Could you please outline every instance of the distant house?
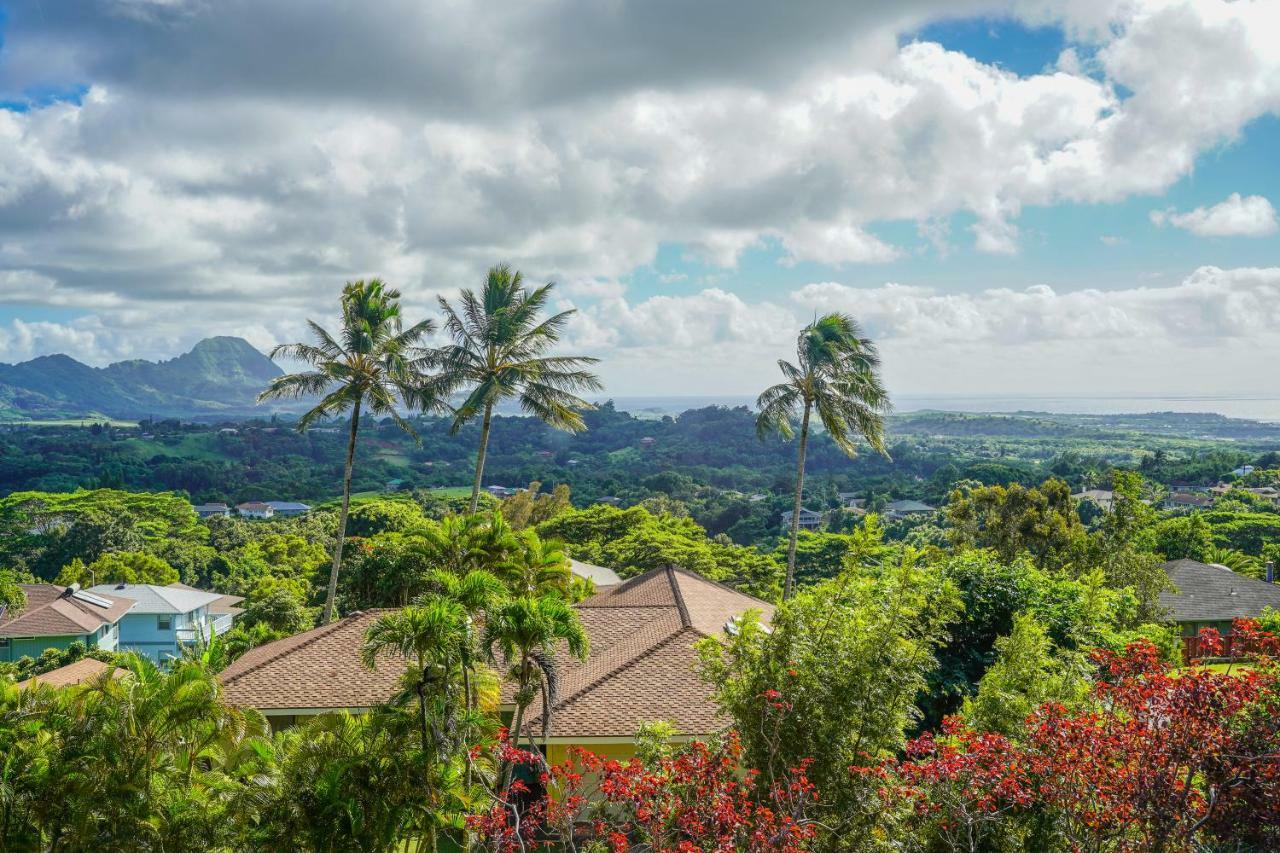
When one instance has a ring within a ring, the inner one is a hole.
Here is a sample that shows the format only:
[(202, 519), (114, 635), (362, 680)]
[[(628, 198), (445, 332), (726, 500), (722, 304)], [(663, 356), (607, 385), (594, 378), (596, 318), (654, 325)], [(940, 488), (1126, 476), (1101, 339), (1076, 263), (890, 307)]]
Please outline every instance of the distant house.
[(1114, 502), (1114, 492), (1110, 490), (1096, 489), (1088, 489), (1072, 495), (1075, 500), (1080, 502), (1089, 501), (1105, 511), (1110, 511)]
[(87, 647), (114, 651), (118, 648), (119, 622), (136, 604), (127, 598), (81, 590), (77, 584), (67, 587), (50, 584), (21, 584), (27, 603), (21, 611), (7, 610), (0, 606), (0, 661), (11, 662), (26, 656), (37, 657), (49, 648), (65, 650), (74, 642), (79, 641)]
[(1211, 495), (1192, 492), (1173, 492), (1166, 497), (1162, 504), (1164, 509), (1173, 510), (1184, 510), (1207, 509), (1212, 507), (1215, 501)]
[(1213, 628), (1225, 635), (1229, 632), (1233, 619), (1257, 617), (1265, 607), (1280, 609), (1280, 585), (1243, 576), (1224, 566), (1187, 559), (1166, 562), (1163, 567), (1175, 589), (1159, 593), (1159, 604), (1178, 625), (1184, 638), (1195, 636), (1201, 628)]
[(511, 496), (522, 490), (519, 489), (499, 485), (491, 485), (484, 487), (484, 490), (496, 498), (503, 499)]
[(856, 492), (839, 492), (837, 496), (841, 506), (845, 508), (856, 509), (864, 509), (866, 500), (867, 499), (858, 497)]
[(1245, 489), (1245, 491), (1280, 507), (1280, 491), (1273, 487), (1268, 486), (1266, 487), (1254, 487)]
[(401, 479), (393, 479), (387, 481), (384, 485), (384, 491), (389, 492), (396, 492), (401, 491), (404, 487), (404, 481)]
[(60, 688), (93, 681), (109, 671), (112, 678), (120, 678), (127, 674), (126, 670), (115, 667), (91, 657), (84, 657), (67, 665), (32, 677), (17, 684), (18, 689), (24, 689), (39, 685)]
[(270, 507), (273, 511), (274, 515), (285, 517), (299, 516), (305, 514), (311, 510), (311, 506), (303, 503), (280, 501), (265, 501), (266, 505)]
[(239, 431), (237, 429), (228, 427), (219, 429), (218, 432), (221, 435), (237, 435)]
[(639, 442), (639, 446), (643, 449), (651, 449), (656, 443), (656, 439), (649, 436), (642, 437)]
[(541, 459), (545, 460), (554, 458), (554, 452), (547, 450), (543, 450), (537, 452), (536, 456)]
[[(825, 515), (821, 513), (804, 508), (802, 508), (800, 512), (798, 528), (812, 530), (821, 528), (825, 520)], [(789, 528), (792, 522), (793, 514), (793, 510), (788, 510), (781, 513), (780, 518), (782, 524), (785, 528)]]
[[(774, 613), (770, 604), (679, 568), (659, 568), (605, 589), (575, 606), (590, 642), (590, 656), (585, 664), (562, 652), (552, 656), (559, 692), (544, 730), (540, 703), (530, 706), (530, 732), (549, 744), (548, 757), (553, 764), (563, 761), (570, 746), (582, 746), (607, 757), (626, 761), (634, 752), (635, 734), (643, 722), (670, 720), (684, 739), (709, 737), (730, 724), (695, 671), (698, 657), (695, 645), (701, 639), (733, 632), (745, 611), (756, 611), (766, 626)], [(393, 698), (401, 689), (405, 662), (389, 654), (372, 672), (362, 664), (360, 652), (367, 630), (386, 610), (358, 612), (313, 630), (252, 649), (220, 673), (227, 703), (260, 710), (275, 729), (289, 726), (328, 710), (366, 711)], [(514, 707), (514, 685), (507, 681), (501, 688), (501, 710), (510, 714)]]
[(888, 519), (899, 520), (928, 515), (937, 512), (937, 508), (916, 500), (905, 499), (892, 502), (886, 505), (885, 514)]
[(768, 499), (769, 495), (762, 493), (754, 493), (748, 497), (748, 501), (752, 503), (757, 503)]
[(1235, 469), (1231, 473), (1235, 476), (1241, 478), (1245, 477), (1253, 473), (1255, 469), (1253, 465), (1249, 465), (1245, 464)]
[(621, 498), (614, 496), (603, 496), (598, 498), (595, 502), (599, 504), (603, 504), (616, 507), (620, 505), (622, 501)]
[(580, 464), (580, 459), (572, 458), (567, 461), (566, 465), (571, 466), (576, 466)]
[(237, 505), (236, 510), (239, 515), (246, 518), (263, 519), (273, 518), (274, 510), (270, 504), (262, 502), (246, 502)]
[(211, 607), (216, 602), (226, 607), (228, 601), (235, 598), (180, 585), (162, 586), (146, 584), (104, 584), (90, 588), (90, 593), (132, 600), (135, 604), (120, 621), (118, 646), (121, 651), (131, 651), (161, 662), (180, 657), (184, 647), (196, 647), (209, 641), (214, 630), (221, 635), (230, 630), (235, 618), (235, 613), (213, 614)]
[(199, 518), (204, 519), (215, 517), (229, 517), (231, 513), (231, 509), (226, 503), (206, 503), (192, 506)]

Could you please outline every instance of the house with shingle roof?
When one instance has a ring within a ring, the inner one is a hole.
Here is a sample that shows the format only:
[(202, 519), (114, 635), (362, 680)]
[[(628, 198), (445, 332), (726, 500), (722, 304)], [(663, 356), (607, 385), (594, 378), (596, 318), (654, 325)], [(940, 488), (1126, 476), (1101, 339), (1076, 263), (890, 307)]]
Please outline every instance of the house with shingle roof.
[(1185, 559), (1166, 562), (1163, 566), (1174, 588), (1159, 594), (1159, 603), (1170, 619), (1178, 624), (1184, 637), (1195, 636), (1202, 627), (1214, 628), (1224, 635), (1230, 631), (1232, 620), (1239, 618), (1255, 618), (1266, 608), (1280, 609), (1280, 585), (1238, 574), (1225, 566)]
[[(580, 745), (608, 754), (626, 754), (643, 722), (670, 721), (684, 737), (712, 735), (727, 725), (696, 671), (695, 643), (702, 638), (723, 635), (747, 610), (759, 611), (764, 622), (772, 619), (773, 605), (685, 570), (672, 567), (655, 570), (602, 590), (576, 606), (590, 643), (590, 655), (584, 663), (565, 653), (556, 655), (559, 690), (546, 730), (552, 761), (562, 760), (569, 746)], [(385, 610), (356, 613), (322, 627), (250, 650), (221, 673), (226, 701), (259, 710), (278, 728), (304, 717), (334, 710), (365, 711), (395, 696), (405, 664), (392, 658), (372, 672), (360, 663), (360, 649), (368, 629)], [(513, 710), (514, 686), (506, 684), (501, 697), (507, 711)], [(530, 721), (531, 730), (542, 739), (543, 723), (540, 711)]]
[(125, 675), (127, 671), (90, 657), (85, 657), (64, 666), (32, 677), (17, 684), (19, 690), (41, 685), (58, 688), (94, 681), (109, 671), (112, 678), (119, 678)]
[[(120, 620), (119, 647), (121, 651), (132, 651), (162, 663), (181, 656), (183, 647), (201, 645), (211, 638), (213, 629), (220, 634), (230, 630), (236, 614), (231, 612), (242, 599), (180, 585), (122, 584), (102, 584), (91, 588), (89, 592), (133, 600), (135, 606)], [(216, 602), (223, 609), (223, 613), (213, 614), (211, 609)]]
[(67, 587), (50, 584), (21, 584), (27, 603), (22, 610), (0, 608), (0, 661), (15, 661), (25, 656), (38, 657), (48, 648), (66, 650), (73, 642), (80, 641), (87, 647), (115, 651), (118, 646), (120, 621), (136, 604), (127, 598), (81, 590), (77, 584)]

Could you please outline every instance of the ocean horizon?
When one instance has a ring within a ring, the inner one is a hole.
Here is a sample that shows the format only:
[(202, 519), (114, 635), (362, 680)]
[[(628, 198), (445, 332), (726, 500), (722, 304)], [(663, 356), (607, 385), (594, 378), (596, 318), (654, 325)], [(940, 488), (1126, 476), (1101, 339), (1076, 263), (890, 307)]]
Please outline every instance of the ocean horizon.
[[(893, 397), (894, 412), (905, 413), (931, 410), (970, 413), (1038, 413), (1094, 415), (1117, 415), (1165, 412), (1192, 414), (1218, 414), (1228, 417), (1280, 423), (1280, 396), (1210, 395), (1119, 395), (1097, 396), (1047, 395), (907, 395)], [(708, 406), (754, 406), (755, 397), (751, 395), (676, 395), (654, 396), (605, 395), (591, 399), (598, 403), (611, 399), (617, 409), (636, 415), (659, 417)]]

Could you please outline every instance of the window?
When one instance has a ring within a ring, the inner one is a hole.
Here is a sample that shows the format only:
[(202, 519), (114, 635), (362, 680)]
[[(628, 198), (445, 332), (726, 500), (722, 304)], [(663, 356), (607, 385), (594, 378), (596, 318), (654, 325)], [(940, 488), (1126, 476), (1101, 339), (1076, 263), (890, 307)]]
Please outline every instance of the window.
[(157, 615), (157, 629), (163, 631), (171, 630), (172, 626), (172, 616), (168, 614)]
[(8, 648), (10, 644), (10, 641), (8, 637), (0, 637), (0, 648)]

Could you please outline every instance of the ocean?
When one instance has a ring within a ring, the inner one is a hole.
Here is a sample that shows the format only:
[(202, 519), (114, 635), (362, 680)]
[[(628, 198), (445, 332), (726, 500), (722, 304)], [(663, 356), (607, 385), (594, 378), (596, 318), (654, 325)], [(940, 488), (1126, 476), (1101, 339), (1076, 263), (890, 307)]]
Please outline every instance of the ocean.
[[(1042, 412), (1064, 414), (1139, 414), (1155, 412), (1214, 413), (1230, 417), (1280, 423), (1280, 397), (1215, 395), (1157, 396), (1030, 396), (903, 395), (893, 397), (894, 410), (898, 412), (933, 410), (978, 413)], [(617, 409), (639, 416), (658, 417), (678, 414), (686, 410), (714, 405), (727, 406), (754, 406), (754, 395), (690, 395), (686, 396), (618, 396), (596, 400), (612, 399)]]

